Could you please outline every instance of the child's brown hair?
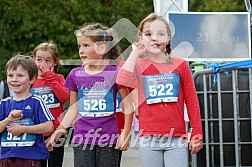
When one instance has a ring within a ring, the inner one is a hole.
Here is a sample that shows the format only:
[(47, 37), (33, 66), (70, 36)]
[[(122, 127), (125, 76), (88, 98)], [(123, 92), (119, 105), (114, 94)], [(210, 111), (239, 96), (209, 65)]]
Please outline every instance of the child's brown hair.
[(36, 47), (35, 47), (32, 53), (34, 60), (36, 57), (36, 55), (37, 51), (41, 50), (42, 51), (46, 51), (50, 52), (53, 57), (54, 60), (57, 65), (54, 68), (54, 72), (57, 73), (58, 71), (58, 69), (60, 58), (61, 57), (58, 49), (56, 45), (52, 42), (45, 42), (40, 44)]
[(83, 35), (89, 38), (94, 42), (96, 42), (99, 44), (106, 44), (108, 49), (106, 53), (103, 57), (103, 59), (107, 59), (116, 60), (121, 54), (121, 49), (119, 45), (117, 40), (117, 36), (114, 30), (103, 25), (99, 23), (89, 23), (85, 24), (77, 30), (74, 32), (76, 36), (79, 36)]
[(32, 57), (19, 54), (18, 54), (14, 56), (6, 63), (5, 68), (6, 72), (11, 69), (13, 70), (17, 70), (18, 66), (22, 66), (23, 68), (24, 69), (28, 71), (29, 78), (30, 80), (33, 79), (33, 78), (38, 76), (38, 71), (37, 66), (35, 62), (32, 58)]

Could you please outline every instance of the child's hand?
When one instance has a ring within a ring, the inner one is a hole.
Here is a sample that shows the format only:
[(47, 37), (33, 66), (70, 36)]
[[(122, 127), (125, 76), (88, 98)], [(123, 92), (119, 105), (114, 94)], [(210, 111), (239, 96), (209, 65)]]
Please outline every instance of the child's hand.
[(140, 57), (145, 53), (145, 49), (144, 45), (140, 42), (134, 42), (132, 45), (132, 50), (133, 52), (137, 52), (138, 57)]
[(203, 141), (199, 140), (192, 140), (191, 142), (190, 140), (189, 146), (189, 150), (191, 150), (191, 154), (194, 154), (198, 152), (202, 149), (203, 145)]
[(64, 129), (57, 129), (51, 136), (51, 137), (46, 140), (46, 146), (49, 151), (52, 151), (53, 150), (53, 146), (59, 141), (59, 139), (61, 136), (66, 134), (66, 130)]
[(39, 70), (42, 72), (40, 73), (44, 73), (48, 71), (54, 72), (52, 71), (54, 71), (54, 67), (52, 67), (50, 68), (46, 63), (42, 63), (39, 68)]
[(120, 136), (118, 138), (115, 149), (118, 149), (122, 151), (127, 151), (129, 149), (130, 141), (130, 134), (126, 135), (122, 132)]
[(46, 146), (48, 150), (49, 151), (53, 151), (53, 146), (51, 142), (49, 141), (51, 141), (51, 137), (49, 137), (45, 142)]
[(9, 114), (7, 118), (10, 122), (11, 122), (21, 119), (23, 116), (22, 110), (12, 110)]
[(23, 130), (24, 126), (17, 124), (12, 124), (11, 126), (7, 126), (7, 131), (12, 134), (12, 135), (17, 136), (23, 133), (24, 133), (24, 128)]

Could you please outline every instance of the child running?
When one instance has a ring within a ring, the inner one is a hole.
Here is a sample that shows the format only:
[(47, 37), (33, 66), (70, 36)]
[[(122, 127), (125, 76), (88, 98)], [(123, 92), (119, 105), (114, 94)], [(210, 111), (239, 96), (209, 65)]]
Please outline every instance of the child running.
[(1, 154), (0, 166), (7, 167), (40, 167), (40, 160), (45, 160), (49, 158), (49, 153), (45, 145), (44, 139), (42, 134), (52, 132), (53, 130), (53, 117), (41, 98), (35, 96), (30, 93), (30, 87), (35, 82), (38, 72), (36, 64), (31, 57), (18, 54), (10, 59), (5, 66), (7, 77), (7, 82), (14, 94), (15, 95), (4, 99), (0, 102), (0, 118)]
[[(33, 85), (30, 93), (40, 96), (44, 101), (47, 106), (55, 119), (54, 124), (54, 130), (60, 125), (59, 121), (63, 116), (64, 108), (64, 104), (69, 98), (69, 91), (65, 86), (64, 88), (65, 79), (63, 75), (57, 73), (59, 61), (60, 61), (60, 55), (59, 51), (57, 47), (54, 43), (50, 42), (49, 43), (45, 42), (47, 43), (42, 43), (37, 46), (33, 51), (33, 58), (38, 68), (38, 76)], [(62, 139), (53, 149), (50, 153), (50, 158), (48, 161), (48, 167), (62, 167), (63, 163), (64, 153), (64, 139)], [(53, 133), (44, 133), (44, 139), (47, 140)], [(41, 167), (47, 167), (47, 161), (41, 161)]]
[(184, 140), (187, 136), (184, 118), (184, 102), (188, 111), (192, 132), (189, 147), (192, 153), (196, 153), (202, 149), (202, 129), (199, 105), (191, 72), (187, 62), (181, 58), (176, 56), (171, 56), (171, 31), (168, 22), (162, 17), (152, 13), (142, 20), (139, 26), (139, 42), (132, 44), (132, 51), (127, 60), (118, 73), (117, 83), (123, 86), (130, 87), (133, 82), (137, 79), (138, 87), (138, 115), (140, 127), (140, 154), (142, 161), (143, 167), (183, 167), (188, 166), (188, 159), (187, 146)]
[[(130, 133), (133, 115), (133, 106), (129, 95), (128, 89), (121, 88), (115, 83), (119, 67), (111, 64), (111, 60), (116, 60), (121, 53), (114, 31), (98, 23), (93, 23), (91, 24), (86, 24), (78, 30), (75, 31), (79, 50), (79, 55), (83, 63), (83, 65), (72, 70), (66, 78), (65, 86), (70, 89), (70, 107), (59, 127), (52, 137), (52, 141), (57, 141), (58, 137), (76, 120), (74, 128), (74, 135), (72, 140), (74, 151), (74, 167), (94, 167), (98, 166), (109, 167), (118, 167), (118, 150), (127, 150), (129, 146), (129, 142), (127, 138)], [(118, 140), (118, 130), (116, 116), (116, 97), (118, 90), (120, 94), (124, 105), (125, 122), (123, 131)], [(46, 144), (50, 150), (52, 142)]]

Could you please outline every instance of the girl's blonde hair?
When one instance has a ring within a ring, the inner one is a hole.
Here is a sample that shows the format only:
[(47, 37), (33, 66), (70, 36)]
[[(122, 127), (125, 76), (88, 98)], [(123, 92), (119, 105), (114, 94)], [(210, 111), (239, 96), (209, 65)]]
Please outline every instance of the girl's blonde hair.
[(101, 44), (106, 44), (108, 49), (105, 55), (103, 55), (103, 59), (107, 59), (116, 60), (121, 54), (121, 49), (118, 43), (117, 36), (114, 30), (103, 25), (99, 23), (86, 23), (77, 30), (74, 32), (77, 37), (83, 35), (91, 39), (94, 43)]
[[(159, 20), (165, 24), (167, 33), (170, 38), (171, 38), (171, 29), (168, 22), (167, 21), (163, 16), (158, 15), (154, 13), (149, 14), (146, 18), (145, 18), (141, 21), (138, 27), (138, 34), (136, 35), (141, 36), (142, 36), (142, 34), (143, 28), (146, 23), (156, 21), (154, 20)], [(170, 63), (172, 62), (171, 51), (172, 50), (171, 47), (171, 43), (169, 40), (169, 42), (166, 46), (166, 53), (168, 56), (168, 62)]]
[(36, 57), (37, 50), (38, 51), (47, 51), (51, 53), (56, 64), (57, 64), (54, 68), (54, 72), (57, 73), (58, 71), (58, 69), (60, 58), (61, 57), (58, 49), (56, 45), (52, 42), (45, 42), (40, 44), (36, 47), (35, 48), (32, 53), (34, 60)]

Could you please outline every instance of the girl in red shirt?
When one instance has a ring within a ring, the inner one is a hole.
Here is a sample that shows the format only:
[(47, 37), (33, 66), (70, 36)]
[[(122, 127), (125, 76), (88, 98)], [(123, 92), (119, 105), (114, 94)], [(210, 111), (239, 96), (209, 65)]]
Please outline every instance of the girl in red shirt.
[[(64, 110), (64, 103), (68, 100), (69, 96), (69, 90), (64, 86), (65, 80), (63, 75), (57, 73), (58, 66), (60, 58), (60, 54), (57, 46), (53, 43), (40, 43), (33, 51), (33, 57), (37, 65), (38, 69), (38, 77), (35, 82), (32, 86), (31, 93), (40, 96), (44, 101), (55, 119), (54, 124), (54, 130), (59, 126), (60, 122), (60, 118), (63, 118)], [(58, 144), (58, 145), (54, 147), (52, 151), (50, 151), (50, 158), (48, 161), (48, 167), (62, 167), (64, 154), (64, 138)], [(44, 139), (47, 140), (51, 136), (53, 132), (51, 133), (44, 134)], [(47, 162), (45, 161), (41, 161), (41, 167), (47, 167)]]
[(203, 145), (202, 140), (202, 128), (199, 105), (197, 96), (190, 68), (185, 60), (179, 57), (171, 55), (171, 31), (167, 20), (162, 17), (152, 13), (142, 20), (139, 26), (139, 42), (133, 43), (132, 47), (132, 51), (125, 63), (122, 67), (118, 74), (117, 83), (123, 86), (130, 87), (133, 82), (137, 79), (138, 95), (138, 115), (140, 128), (139, 132), (140, 138), (139, 144), (142, 163), (144, 167), (163, 166), (182, 166), (180, 167), (188, 166), (188, 161), (187, 144), (185, 140), (187, 137), (184, 115), (184, 104), (186, 104), (192, 130), (191, 139), (189, 145), (192, 154), (201, 150)]

